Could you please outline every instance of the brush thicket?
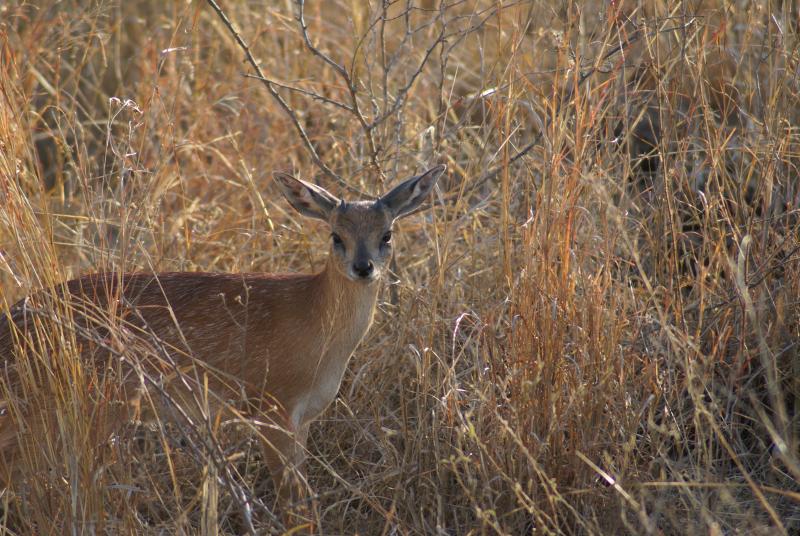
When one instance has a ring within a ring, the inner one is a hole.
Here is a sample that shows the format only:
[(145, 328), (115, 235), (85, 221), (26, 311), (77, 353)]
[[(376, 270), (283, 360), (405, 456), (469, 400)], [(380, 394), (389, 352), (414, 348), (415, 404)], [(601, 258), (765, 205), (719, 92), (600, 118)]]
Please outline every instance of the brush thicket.
[[(0, 75), (0, 284), (3, 312), (23, 296), (38, 295), (34, 347), (14, 361), (18, 375), (0, 377), (3, 419), (37, 432), (15, 436), (23, 454), (2, 494), (0, 527), (9, 534), (281, 532), (272, 511), (271, 482), (245, 425), (217, 423), (194, 431), (168, 422), (107, 435), (102, 425), (116, 386), (107, 369), (80, 362), (70, 306), (47, 288), (94, 271), (312, 271), (322, 267), (327, 229), (303, 223), (282, 203), (270, 172), (289, 168), (339, 194), (377, 194), (395, 179), (441, 160), (450, 168), (430, 209), (404, 221), (396, 242), (397, 272), (385, 285), (375, 324), (351, 362), (338, 400), (312, 429), (308, 467), (325, 534), (792, 533), (800, 529), (800, 390), (798, 49), (797, 7), (763, 4), (579, 2), (553, 8), (550, 3), (426, 2), (388, 6), (355, 2), (316, 3), (305, 7), (306, 43), (294, 4), (224, 2), (222, 7), (285, 103), (281, 105), (253, 74), (229, 28), (205, 2), (45, 2), (35, 6), (13, 2), (3, 7)], [(95, 343), (147, 355), (154, 341), (129, 337), (112, 311), (105, 310), (106, 338)]]

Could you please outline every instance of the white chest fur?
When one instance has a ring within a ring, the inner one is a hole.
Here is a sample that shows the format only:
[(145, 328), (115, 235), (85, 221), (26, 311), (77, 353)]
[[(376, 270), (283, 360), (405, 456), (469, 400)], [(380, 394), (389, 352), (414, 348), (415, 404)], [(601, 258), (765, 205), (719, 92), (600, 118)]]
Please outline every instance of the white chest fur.
[(338, 317), (339, 321), (322, 327), (325, 333), (322, 346), (308, 351), (314, 357), (313, 364), (304, 383), (308, 387), (303, 394), (297, 398), (295, 406), (291, 412), (292, 424), (297, 427), (315, 419), (333, 402), (339, 390), (343, 376), (350, 358), (357, 346), (369, 329), (373, 318), (374, 306), (354, 308), (347, 311), (340, 311)]

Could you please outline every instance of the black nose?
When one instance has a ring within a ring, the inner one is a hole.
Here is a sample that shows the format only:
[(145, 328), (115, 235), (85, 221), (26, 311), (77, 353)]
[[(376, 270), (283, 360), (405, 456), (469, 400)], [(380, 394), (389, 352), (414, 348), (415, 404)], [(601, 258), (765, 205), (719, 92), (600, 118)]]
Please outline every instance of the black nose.
[(360, 277), (365, 278), (369, 277), (372, 274), (374, 267), (373, 263), (369, 260), (358, 260), (353, 265), (353, 269), (354, 273)]

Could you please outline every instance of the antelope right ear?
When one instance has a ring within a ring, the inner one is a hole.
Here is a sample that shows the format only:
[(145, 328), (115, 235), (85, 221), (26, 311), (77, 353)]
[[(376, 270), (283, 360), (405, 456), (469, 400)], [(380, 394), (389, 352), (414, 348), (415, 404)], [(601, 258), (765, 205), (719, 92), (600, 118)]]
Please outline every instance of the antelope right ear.
[(340, 204), (340, 199), (323, 188), (298, 179), (285, 172), (274, 172), (273, 176), (287, 201), (300, 213), (305, 216), (322, 220), (328, 222), (333, 209)]
[(426, 171), (420, 175), (406, 180), (380, 198), (380, 202), (391, 210), (395, 219), (402, 217), (410, 213), (418, 207), (427, 197), (435, 185), (440, 176), (446, 171), (446, 165), (440, 165)]

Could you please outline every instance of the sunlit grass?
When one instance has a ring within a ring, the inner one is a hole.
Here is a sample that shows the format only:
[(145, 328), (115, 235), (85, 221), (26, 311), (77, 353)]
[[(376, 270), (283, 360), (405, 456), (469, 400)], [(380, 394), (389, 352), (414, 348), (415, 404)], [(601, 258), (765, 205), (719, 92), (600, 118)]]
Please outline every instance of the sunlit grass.
[[(798, 59), (798, 8), (697, 2), (670, 8), (659, 2), (625, 3), (466, 2), (447, 7), (431, 1), (389, 6), (363, 2), (309, 3), (304, 12), (311, 44), (347, 71), (350, 83), (305, 44), (294, 3), (222, 2), (223, 8), (293, 115), (288, 114), (253, 73), (233, 35), (206, 3), (60, 2), (2, 6), (0, 133), (0, 299), (3, 309), (34, 293), (41, 313), (31, 327), (36, 342), (15, 361), (24, 373), (0, 378), (2, 436), (9, 421), (32, 432), (14, 437), (22, 454), (6, 472), (0, 525), (8, 534), (115, 533), (243, 533), (250, 525), (269, 534), (283, 530), (272, 512), (271, 483), (246, 426), (188, 432), (172, 424), (110, 433), (104, 426), (115, 390), (114, 378), (80, 360), (70, 304), (41, 290), (93, 271), (309, 271), (321, 269), (328, 230), (290, 212), (270, 179), (273, 169), (289, 169), (342, 195), (376, 195), (395, 181), (438, 161), (449, 165), (433, 207), (402, 221), (396, 234), (396, 271), (384, 286), (375, 325), (355, 353), (337, 400), (312, 428), (308, 473), (321, 505), (320, 530), (326, 534), (723, 534), (790, 534), (800, 529), (800, 354)], [(153, 351), (146, 337), (132, 340), (112, 311), (97, 311), (109, 328), (105, 345), (141, 356)]]

